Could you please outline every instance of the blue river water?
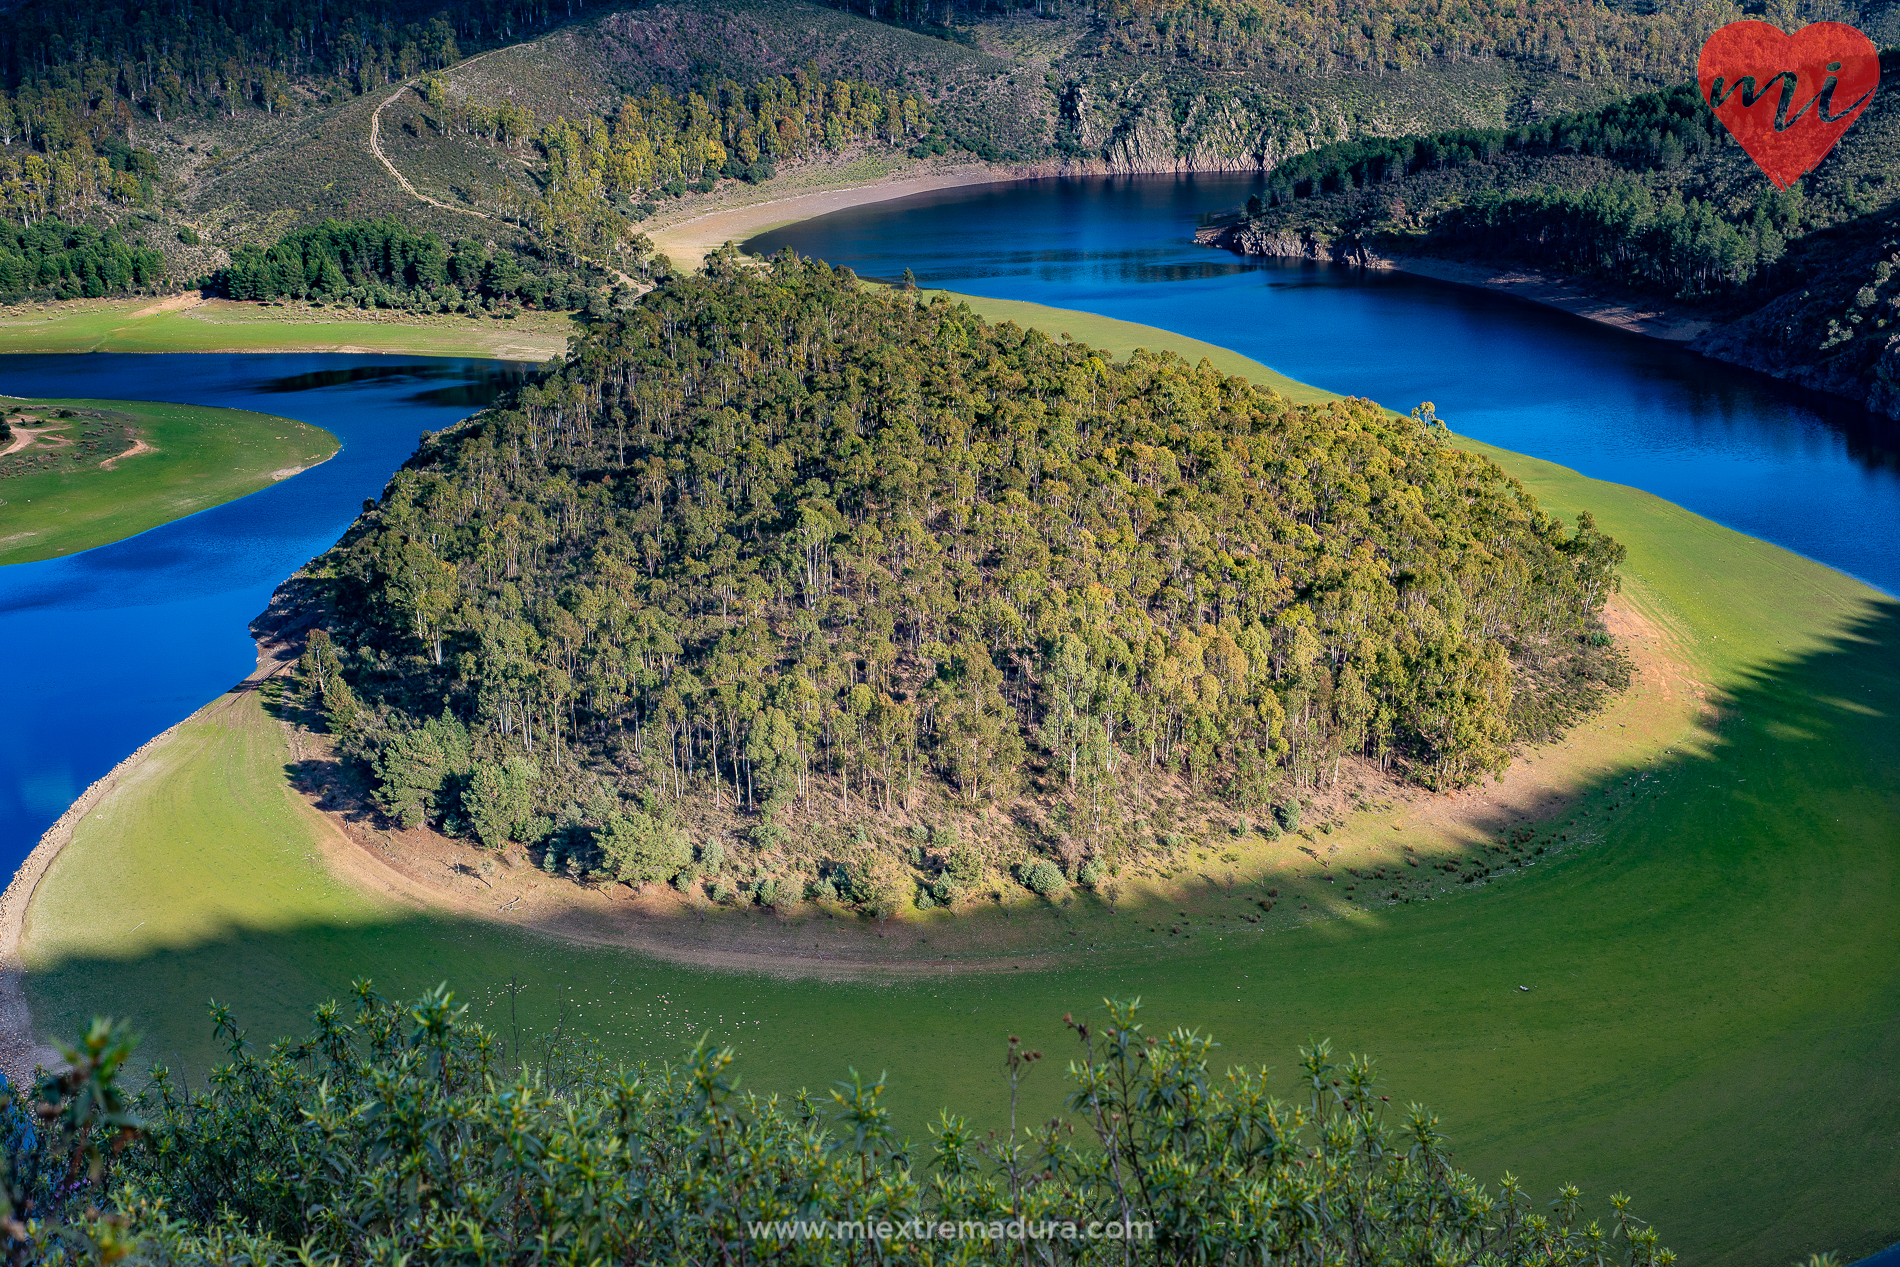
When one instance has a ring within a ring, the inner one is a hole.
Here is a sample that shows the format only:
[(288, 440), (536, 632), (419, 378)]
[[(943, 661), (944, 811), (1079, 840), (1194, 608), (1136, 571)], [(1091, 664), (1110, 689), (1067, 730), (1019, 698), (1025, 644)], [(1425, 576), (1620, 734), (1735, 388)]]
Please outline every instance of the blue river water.
[(1084, 310), (1156, 326), (1237, 350), (1299, 380), (1404, 410), (1430, 399), (1453, 430), (1501, 447), (1556, 461), (1595, 477), (1640, 487), (1741, 531), (1784, 545), (1896, 594), (1900, 585), (1900, 425), (1689, 352), (1508, 296), (1404, 275), (1323, 264), (1251, 260), (1193, 243), (1193, 230), (1262, 190), (1258, 175), (1046, 179), (943, 191), (833, 213), (753, 238), (745, 249), (766, 254), (788, 247), (874, 279), (897, 281), (909, 267), (923, 285)]
[(0, 393), (18, 396), (141, 399), (248, 408), (292, 417), (330, 430), (344, 445), (331, 461), (267, 489), (105, 547), (61, 559), (0, 567), (0, 858), (9, 874), (79, 792), (134, 749), (246, 676), (256, 659), (247, 627), (285, 577), (338, 539), (366, 499), (377, 496), (426, 430), (438, 429), (478, 409), (527, 370), (497, 362), (330, 355), (89, 355), (0, 357)]

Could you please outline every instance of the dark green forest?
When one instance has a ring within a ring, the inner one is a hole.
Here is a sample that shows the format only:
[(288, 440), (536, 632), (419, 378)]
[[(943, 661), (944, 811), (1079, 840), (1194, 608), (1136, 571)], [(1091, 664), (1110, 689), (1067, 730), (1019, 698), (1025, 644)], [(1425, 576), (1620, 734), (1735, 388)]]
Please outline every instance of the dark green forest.
[(27, 227), (0, 225), (0, 301), (12, 302), (32, 294), (64, 299), (106, 296), (157, 288), (165, 282), (165, 263), (160, 251), (128, 244), (118, 230), (66, 224), (47, 218)]
[(162, 121), (167, 113), (194, 107), (280, 109), (293, 82), (308, 81), (334, 92), (362, 93), (456, 61), (478, 47), (517, 39), (587, 12), (586, 0), (478, 0), (446, 6), (435, 0), (118, 0), (96, 5), (73, 5), (52, 0), (23, 0), (10, 6), (0, 30), (0, 87), (14, 95), (10, 103), (30, 132), (80, 126), (103, 110), (109, 117), (125, 107), (147, 111)]
[(179, 1267), (301, 1264), (728, 1263), (732, 1264), (933, 1263), (1189, 1264), (1252, 1261), (1369, 1267), (1395, 1262), (1666, 1267), (1675, 1258), (1620, 1194), (1593, 1217), (1574, 1186), (1546, 1205), (1507, 1175), (1494, 1192), (1454, 1167), (1444, 1126), (1423, 1106), (1394, 1107), (1370, 1059), (1335, 1059), (1327, 1042), (1303, 1049), (1286, 1099), (1263, 1070), (1221, 1069), (1217, 1043), (1197, 1031), (1146, 1032), (1137, 1004), (1111, 1003), (1093, 1020), (1063, 1018), (1073, 1039), (1066, 1075), (1039, 1068), (1045, 1055), (1011, 1036), (1003, 1046), (996, 1096), (1013, 1107), (1022, 1081), (1067, 1077), (1064, 1114), (996, 1134), (946, 1109), (923, 1142), (896, 1133), (884, 1085), (853, 1072), (830, 1088), (781, 1098), (741, 1090), (733, 1050), (702, 1044), (677, 1062), (619, 1069), (583, 1039), (486, 1031), (443, 988), (400, 1006), (358, 981), (352, 1004), (318, 1006), (309, 1035), (255, 1048), (225, 1008), (212, 1013), (229, 1058), (196, 1090), (159, 1068), (142, 1091), (126, 1085), (135, 1038), (102, 1019), (67, 1053), (69, 1069), (7, 1090), (0, 1106), (1, 1214), (9, 1262)]
[(463, 239), (447, 245), (435, 233), (419, 233), (392, 219), (327, 223), (292, 232), (270, 246), (242, 246), (232, 251), (232, 263), (211, 277), (210, 287), (236, 300), (267, 300), (288, 297), (364, 307), (420, 308), (432, 311), (511, 312), (515, 305), (564, 310), (584, 309), (593, 298), (589, 286), (597, 279), (513, 252), (499, 251)]
[[(1622, 550), (1585, 520), (1568, 532), (1493, 464), (1447, 445), (1429, 411), (1402, 419), (1360, 400), (1313, 409), (1168, 355), (1113, 361), (1080, 344), (981, 320), (957, 303), (865, 288), (847, 273), (787, 256), (754, 270), (726, 252), (700, 277), (669, 277), (622, 320), (595, 326), (566, 368), (457, 429), (431, 437), (315, 572), (330, 610), (299, 671), (304, 693), (371, 778), (383, 813), (504, 847), (516, 841), (578, 878), (682, 882), (735, 847), (749, 897), (786, 903), (816, 892), (888, 914), (903, 902), (955, 902), (987, 865), (1049, 888), (1137, 864), (1164, 847), (1138, 808), (1160, 794), (1262, 811), (1332, 777), (1350, 755), (1437, 789), (1464, 785), (1503, 768), (1517, 739), (1543, 735), (1595, 701), (1613, 675), (1598, 617)], [(815, 839), (825, 823), (911, 822), (922, 811), (961, 813), (974, 832), (1021, 798), (1054, 807), (1054, 827), (1029, 850), (932, 833), (928, 843), (855, 837), (863, 862), (841, 865), (844, 843)]]
[[(1409, 205), (1404, 214), (1425, 229), (1414, 249), (1522, 256), (1567, 271), (1651, 284), (1682, 296), (1742, 291), (1784, 255), (1787, 234), (1801, 232), (1802, 194), (1763, 187), (1739, 203), (1732, 197), (1699, 197), (1675, 183), (1644, 180), (1650, 172), (1673, 172), (1733, 145), (1691, 83), (1516, 129), (1457, 130), (1420, 137), (1337, 142), (1289, 160), (1270, 173), (1266, 197), (1248, 211), (1269, 224), (1276, 206), (1333, 195), (1360, 195), (1351, 215), (1354, 229), (1380, 227), (1365, 203), (1385, 189), (1398, 199), (1423, 192), (1415, 178), (1434, 173), (1443, 187), (1432, 189), (1428, 211)], [(1493, 180), (1499, 169), (1551, 159), (1602, 159), (1617, 175), (1565, 182)]]
[(1266, 204), (1394, 182), (1424, 171), (1492, 160), (1506, 154), (1540, 156), (1559, 154), (1604, 157), (1630, 168), (1672, 165), (1721, 144), (1725, 134), (1694, 84), (1683, 84), (1663, 92), (1641, 94), (1599, 109), (1508, 129), (1458, 129), (1419, 137), (1363, 139), (1331, 143), (1285, 161), (1270, 172)]
[[(1815, 272), (1812, 258), (1787, 259), (1792, 240), (1890, 207), (1900, 187), (1891, 144), (1893, 107), (1884, 102), (1859, 122), (1827, 167), (1784, 194), (1769, 186), (1722, 128), (1691, 83), (1513, 129), (1463, 129), (1410, 138), (1357, 140), (1330, 144), (1283, 162), (1269, 174), (1267, 193), (1248, 207), (1248, 228), (1257, 237), (1279, 233), (1350, 235), (1379, 250), (1519, 260), (1549, 269), (1657, 290), (1678, 298), (1715, 298), (1731, 305), (1755, 303)], [(1900, 74), (1900, 51), (1883, 55), (1883, 75)]]

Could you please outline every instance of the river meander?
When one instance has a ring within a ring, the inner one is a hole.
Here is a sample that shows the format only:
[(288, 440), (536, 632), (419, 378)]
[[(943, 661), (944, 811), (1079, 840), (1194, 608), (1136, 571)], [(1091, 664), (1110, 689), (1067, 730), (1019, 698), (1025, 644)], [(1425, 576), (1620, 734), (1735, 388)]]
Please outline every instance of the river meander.
[[(911, 267), (925, 284), (1096, 312), (1169, 329), (1233, 348), (1302, 380), (1404, 409), (1429, 398), (1456, 431), (1646, 490), (1856, 575), (1889, 592), (1900, 592), (1900, 463), (1893, 425), (1676, 349), (1517, 300), (1430, 280), (1323, 265), (1260, 263), (1195, 245), (1191, 231), (1209, 216), (1237, 206), (1259, 186), (1254, 176), (1045, 180), (944, 191), (831, 214), (756, 238), (751, 249), (796, 248), (882, 279)], [(258, 494), (79, 556), (0, 570), (0, 850), (13, 867), (70, 801), (125, 754), (241, 677), (253, 662), (246, 626), (285, 575), (332, 543), (427, 431), (481, 406), (524, 369), (492, 362), (375, 355), (16, 356), (0, 359), (0, 393), (163, 400), (241, 407), (296, 417), (337, 433), (345, 448), (332, 462)]]
[[(966, 1106), (993, 1089), (995, 1040), (1112, 993), (1148, 998), (1160, 1023), (1199, 1022), (1235, 1039), (1238, 1059), (1286, 1059), (1295, 1043), (1320, 1034), (1390, 1055), (1399, 1093), (1432, 1092), (1480, 1174), (1528, 1166), (1542, 1185), (1582, 1175), (1656, 1196), (1646, 1212), (1711, 1261), (1785, 1262), (1811, 1247), (1866, 1240), (1891, 1188), (1889, 1107), (1864, 1095), (1891, 1050), (1892, 872), (1878, 717), (1855, 697), (1885, 634), (1870, 632), (1745, 684), (1751, 714), (1799, 719), (1806, 739), (1739, 727), (1708, 752), (1651, 764), (1674, 779), (1654, 805), (1655, 836), (1618, 837), (1614, 855), (1526, 872), (1510, 902), (1425, 903), (1390, 921), (1376, 911), (1267, 939), (1226, 938), (1211, 921), (1193, 948), (1125, 947), (1071, 971), (949, 975), (913, 987), (888, 979), (868, 988), (699, 971), (542, 943), (471, 920), (230, 930), (127, 960), (76, 959), (33, 1005), (121, 1008), (242, 991), (262, 1033), (286, 1032), (306, 1003), (369, 967), (406, 989), (455, 975), (465, 998), (523, 971), (553, 999), (584, 987), (637, 1051), (669, 1054), (704, 1028), (742, 1032), (756, 1086), (820, 1085), (847, 1064), (893, 1071), (893, 1100)], [(1457, 430), (1643, 488), (1899, 591), (1893, 428), (1690, 355), (1517, 302), (1439, 283), (1313, 267), (1266, 267), (1192, 245), (1198, 218), (1244, 200), (1250, 179), (1033, 183), (936, 195), (833, 216), (772, 237), (884, 278), (911, 267), (927, 282), (1126, 317), (1232, 347), (1302, 379), (1404, 408), (1431, 398)], [(364, 356), (104, 356), (0, 358), (0, 393), (183, 401), (285, 414), (332, 430), (344, 447), (330, 463), (249, 497), (74, 558), (0, 568), (0, 842), (15, 863), (76, 794), (126, 754), (245, 675), (254, 661), (246, 626), (284, 576), (334, 541), (425, 432), (478, 408), (520, 372), (495, 363)], [(145, 1014), (154, 1051), (180, 1056), (186, 1019)], [(1742, 807), (1754, 832), (1703, 829)], [(1700, 791), (1717, 766), (1758, 778)], [(131, 926), (146, 895), (128, 892), (116, 916)], [(1766, 1240), (1773, 1251), (1747, 1259), (1720, 1250)], [(52, 1033), (84, 1021), (77, 1011), (52, 1016)]]

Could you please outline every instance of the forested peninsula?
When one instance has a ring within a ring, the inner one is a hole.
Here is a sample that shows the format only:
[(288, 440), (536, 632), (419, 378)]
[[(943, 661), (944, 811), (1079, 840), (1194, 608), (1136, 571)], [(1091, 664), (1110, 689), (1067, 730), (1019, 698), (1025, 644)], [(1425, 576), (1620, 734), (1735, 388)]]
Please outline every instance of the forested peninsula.
[[(1879, 94), (1822, 165), (1785, 192), (1776, 190), (1718, 122), (1692, 83), (1509, 128), (1459, 129), (1400, 138), (1366, 138), (1330, 143), (1279, 164), (1240, 218), (1200, 231), (1199, 239), (1249, 255), (1327, 259), (1375, 267), (1427, 256), (1538, 271), (1676, 305), (1709, 323), (1695, 350), (1854, 400), (1877, 412), (1900, 418), (1900, 343), (1890, 328), (1900, 307), (1900, 165), (1900, 102)], [(1882, 54), (1883, 77), (1900, 74), (1900, 50)]]
[(726, 251), (700, 277), (669, 276), (625, 318), (596, 326), (563, 369), (423, 447), (310, 575), (324, 613), (299, 667), (300, 688), (392, 819), (510, 848), (584, 881), (706, 883), (716, 897), (791, 905), (811, 895), (879, 912), (956, 902), (989, 876), (1052, 892), (1157, 863), (1183, 843), (1167, 826), (1200, 802), (1295, 822), (1301, 793), (1358, 758), (1435, 789), (1462, 786), (1504, 767), (1516, 740), (1548, 734), (1611, 689), (1619, 663), (1598, 620), (1622, 550), (1584, 518), (1566, 530), (1493, 464), (1449, 446), (1427, 407), (1404, 419), (1361, 400), (1310, 409), (1178, 357), (1141, 354), (1119, 364), (1076, 342), (982, 321), (961, 304), (865, 287), (847, 272), (786, 255), (754, 270)]

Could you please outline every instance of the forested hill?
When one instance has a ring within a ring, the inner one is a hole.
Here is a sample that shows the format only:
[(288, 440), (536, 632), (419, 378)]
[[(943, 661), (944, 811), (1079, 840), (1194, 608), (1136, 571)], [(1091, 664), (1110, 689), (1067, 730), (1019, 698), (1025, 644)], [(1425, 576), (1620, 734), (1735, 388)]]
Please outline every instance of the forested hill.
[(1040, 842), (1072, 879), (1159, 849), (1143, 808), (1162, 795), (1254, 808), (1289, 800), (1357, 753), (1441, 789), (1502, 769), (1515, 734), (1552, 724), (1550, 690), (1606, 639), (1596, 624), (1621, 548), (1587, 524), (1568, 533), (1495, 465), (1447, 445), (1431, 418), (1396, 419), (1366, 401), (1310, 409), (1167, 355), (1114, 362), (1078, 343), (982, 322), (961, 305), (866, 289), (847, 272), (785, 256), (756, 271), (725, 253), (700, 277), (668, 279), (623, 321), (595, 329), (563, 371), (424, 446), (320, 566), (335, 610), (301, 670), (306, 692), (376, 776), (385, 812), (498, 844), (527, 841), (551, 868), (661, 881), (691, 868), (688, 838), (746, 844), (748, 866), (794, 900), (821, 877), (824, 824), (861, 824), (860, 846), (931, 814), (965, 822), (965, 871), (1037, 861), (980, 847), (1003, 817), (1055, 824)]

